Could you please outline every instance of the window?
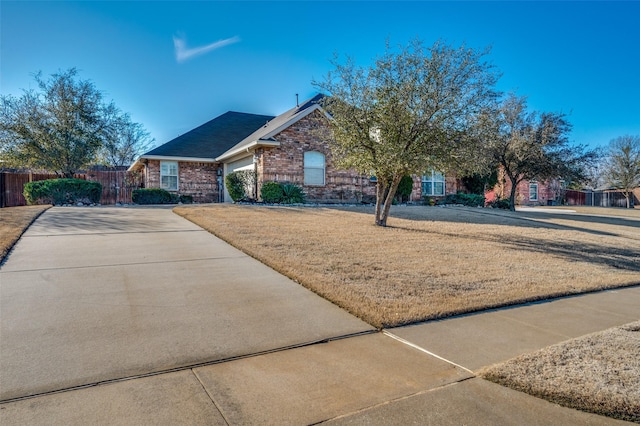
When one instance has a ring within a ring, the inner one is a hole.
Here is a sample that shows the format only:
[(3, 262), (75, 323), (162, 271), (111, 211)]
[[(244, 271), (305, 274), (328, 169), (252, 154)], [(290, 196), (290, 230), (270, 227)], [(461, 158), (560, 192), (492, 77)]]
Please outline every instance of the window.
[(178, 191), (178, 163), (171, 161), (161, 161), (160, 166), (160, 188), (171, 191)]
[(536, 183), (530, 183), (529, 188), (529, 201), (538, 201), (538, 184)]
[(445, 179), (444, 174), (438, 172), (431, 170), (422, 176), (422, 195), (439, 196), (445, 196)]
[(321, 186), (325, 184), (325, 155), (319, 152), (311, 151), (304, 153), (304, 185), (312, 185)]

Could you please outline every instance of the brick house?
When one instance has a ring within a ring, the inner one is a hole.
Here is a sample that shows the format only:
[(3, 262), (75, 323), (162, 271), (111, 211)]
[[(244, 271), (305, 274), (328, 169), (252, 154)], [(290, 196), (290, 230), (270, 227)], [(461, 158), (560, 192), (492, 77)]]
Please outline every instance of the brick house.
[[(259, 199), (260, 189), (264, 182), (273, 181), (293, 183), (302, 187), (309, 201), (323, 203), (356, 203), (375, 200), (375, 181), (368, 176), (363, 176), (351, 170), (342, 170), (334, 167), (328, 141), (331, 136), (326, 114), (319, 104), (322, 95), (318, 95), (278, 116), (273, 116), (228, 112), (142, 155), (129, 169), (142, 173), (146, 188), (162, 188), (184, 195), (192, 195), (195, 202), (212, 202), (231, 201), (223, 183), (225, 175), (240, 170), (253, 170), (256, 174), (256, 186), (252, 190), (254, 199)], [(456, 192), (459, 186), (457, 179), (431, 171), (422, 176), (414, 176), (414, 188), (410, 197), (410, 201), (420, 201), (423, 196), (443, 197), (447, 194)]]
[[(523, 180), (516, 186), (516, 205), (529, 206), (539, 206), (560, 204), (562, 201), (563, 185), (562, 181), (556, 180), (543, 181)], [(485, 200), (488, 203), (497, 199), (509, 199), (511, 188), (511, 182), (505, 175), (504, 171), (501, 168), (498, 172), (498, 183), (491, 189), (485, 192)]]

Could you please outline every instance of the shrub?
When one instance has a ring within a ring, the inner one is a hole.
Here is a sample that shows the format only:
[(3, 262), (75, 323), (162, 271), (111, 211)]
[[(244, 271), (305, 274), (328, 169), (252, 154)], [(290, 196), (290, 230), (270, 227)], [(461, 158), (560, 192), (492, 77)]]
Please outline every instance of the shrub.
[(225, 176), (225, 185), (229, 194), (231, 198), (235, 202), (240, 201), (246, 198), (244, 184), (238, 172), (233, 172)]
[(489, 202), (487, 206), (489, 207), (502, 209), (509, 210), (510, 210), (510, 201), (507, 199), (496, 199), (496, 200)]
[(409, 198), (413, 189), (413, 179), (410, 175), (406, 175), (402, 177), (402, 178), (398, 186), (396, 193), (396, 197), (399, 202), (407, 201)]
[(261, 198), (263, 202), (268, 203), (278, 203), (282, 202), (284, 195), (283, 189), (281, 184), (277, 182), (270, 181), (263, 184), (261, 188)]
[(191, 195), (180, 195), (178, 199), (179, 202), (185, 204), (192, 204), (193, 202), (193, 196)]
[(495, 187), (498, 182), (498, 174), (496, 169), (487, 174), (473, 174), (473, 175), (464, 177), (461, 179), (462, 183), (468, 191), (469, 193), (476, 194), (483, 194), (486, 188), (491, 188)]
[(88, 181), (80, 179), (65, 178), (63, 179), (53, 179), (31, 182), (25, 184), (23, 194), (26, 200), (29, 205), (38, 204), (74, 204), (79, 202), (88, 203), (99, 203), (102, 192), (102, 186), (99, 182)]
[(167, 191), (163, 189), (157, 188), (145, 188), (134, 190), (132, 194), (132, 201), (137, 204), (168, 204), (177, 203), (178, 196), (176, 194), (172, 194)]
[(305, 201), (305, 195), (302, 189), (298, 186), (294, 184), (281, 184), (282, 192), (283, 190), (283, 195), (281, 203), (285, 204), (304, 203)]
[(225, 176), (225, 185), (230, 196), (234, 202), (249, 200), (251, 200), (250, 194), (247, 194), (247, 190), (255, 186), (256, 180), (256, 176), (254, 170), (243, 170), (239, 171), (235, 171)]
[(434, 206), (437, 204), (437, 200), (435, 197), (427, 196), (423, 196), (423, 204), (425, 205)]
[(484, 195), (476, 194), (472, 194), (458, 193), (456, 194), (450, 194), (446, 196), (443, 203), (446, 204), (461, 204), (465, 206), (476, 207), (485, 205), (485, 199)]

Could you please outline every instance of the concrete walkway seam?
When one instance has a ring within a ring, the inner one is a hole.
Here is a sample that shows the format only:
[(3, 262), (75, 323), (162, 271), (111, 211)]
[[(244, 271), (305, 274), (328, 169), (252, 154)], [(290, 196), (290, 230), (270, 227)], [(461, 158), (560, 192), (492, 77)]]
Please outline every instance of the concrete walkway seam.
[(241, 256), (226, 256), (202, 258), (197, 258), (181, 260), (176, 260), (166, 261), (168, 260), (156, 261), (135, 262), (127, 263), (123, 262), (116, 264), (106, 264), (82, 266), (65, 266), (57, 268), (45, 268), (23, 269), (4, 271), (0, 271), (1, 274), (5, 274), (25, 272), (53, 271), (62, 270), (71, 270), (90, 269), (114, 267), (125, 266), (154, 265), (153, 264), (181, 263), (220, 260), (235, 259), (241, 259), (246, 257), (246, 255)]
[(315, 341), (282, 347), (253, 353), (193, 364), (138, 375), (123, 377), (75, 386), (13, 398), (9, 398), (4, 400), (0, 400), (0, 405), (39, 397), (95, 387), (104, 385), (166, 374), (176, 372), (189, 370), (239, 360), (275, 353), (281, 352), (293, 349), (301, 348), (360, 336), (378, 333), (378, 330), (373, 330), (363, 331), (319, 340)]
[(220, 415), (228, 426), (232, 425), (231, 424), (224, 414), (221, 408), (217, 403), (200, 378), (194, 368), (190, 369), (190, 370), (202, 388), (202, 389), (206, 394), (220, 414)]
[(451, 361), (440, 356), (425, 349), (402, 338), (384, 329), (382, 333), (404, 344), (420, 351), (443, 361), (448, 363), (469, 373), (475, 376), (475, 373), (471, 370), (465, 367)]
[(308, 426), (315, 426), (341, 419), (346, 418), (362, 413), (397, 402), (402, 401), (433, 392), (457, 385), (466, 381), (477, 378), (474, 376), (461, 379), (455, 382), (449, 383), (433, 388), (421, 391), (408, 395), (406, 395), (376, 404), (356, 410), (352, 412), (342, 414), (332, 418), (326, 419), (311, 424)]

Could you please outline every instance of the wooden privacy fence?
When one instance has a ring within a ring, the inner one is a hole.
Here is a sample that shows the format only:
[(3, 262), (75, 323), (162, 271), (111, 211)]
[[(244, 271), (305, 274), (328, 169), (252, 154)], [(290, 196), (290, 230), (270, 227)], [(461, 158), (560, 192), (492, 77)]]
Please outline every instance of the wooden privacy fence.
[[(133, 190), (142, 187), (142, 181), (139, 175), (123, 170), (100, 170), (98, 171), (89, 171), (74, 175), (75, 178), (98, 182), (102, 184), (102, 194), (100, 204), (130, 203)], [(0, 207), (22, 206), (27, 204), (23, 194), (24, 184), (33, 181), (37, 181), (56, 178), (56, 174), (41, 173), (17, 172), (0, 172)]]

